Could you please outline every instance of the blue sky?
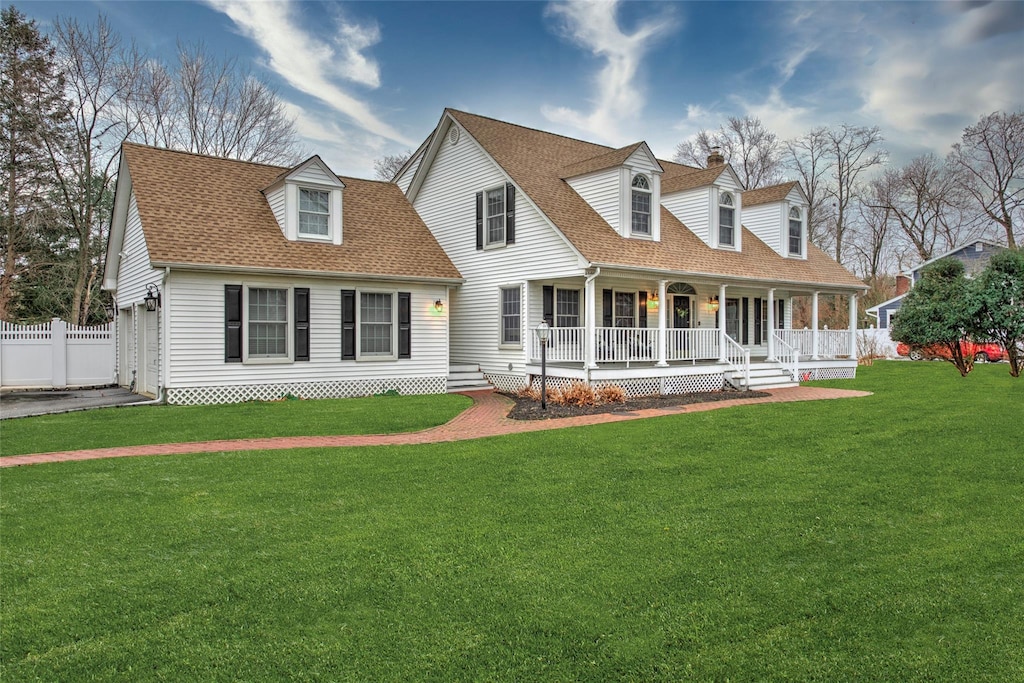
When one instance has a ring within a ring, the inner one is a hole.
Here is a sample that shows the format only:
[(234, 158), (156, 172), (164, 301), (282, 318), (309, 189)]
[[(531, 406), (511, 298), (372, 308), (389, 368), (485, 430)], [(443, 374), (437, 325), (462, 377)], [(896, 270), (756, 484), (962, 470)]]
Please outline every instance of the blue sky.
[(102, 11), (118, 32), (158, 56), (172, 61), (178, 40), (203, 43), (215, 53), (239, 59), (277, 89), (292, 111), (308, 153), (318, 153), (338, 173), (371, 177), (373, 158), (414, 148), (430, 133), (446, 106), (614, 146), (645, 139), (659, 157), (670, 159), (675, 145), (701, 128), (716, 128), (728, 115), (754, 115), (785, 139), (817, 126), (843, 123), (881, 126), (895, 163), (929, 151), (944, 155), (963, 129), (985, 112), (1024, 108), (1024, 2), (792, 3), (777, 2), (577, 3), (541, 2), (246, 2), (241, 0), (204, 0), (200, 2), (23, 2), (16, 5), (46, 29), (57, 15), (92, 22)]

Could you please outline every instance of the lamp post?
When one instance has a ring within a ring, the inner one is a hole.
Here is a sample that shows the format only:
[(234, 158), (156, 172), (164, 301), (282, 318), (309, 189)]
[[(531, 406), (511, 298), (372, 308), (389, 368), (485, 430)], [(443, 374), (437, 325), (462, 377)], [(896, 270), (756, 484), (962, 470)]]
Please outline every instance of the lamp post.
[(541, 406), (542, 410), (546, 410), (546, 347), (550, 332), (550, 328), (546, 320), (542, 320), (536, 329), (541, 348), (541, 363), (542, 367), (541, 388)]

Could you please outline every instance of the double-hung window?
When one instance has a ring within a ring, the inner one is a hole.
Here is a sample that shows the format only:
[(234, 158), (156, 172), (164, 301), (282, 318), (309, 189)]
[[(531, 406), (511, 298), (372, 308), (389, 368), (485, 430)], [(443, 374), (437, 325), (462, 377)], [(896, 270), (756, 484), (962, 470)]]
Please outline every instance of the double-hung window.
[(521, 344), (521, 290), (520, 286), (500, 288), (500, 341), (501, 345), (517, 346)]
[(506, 215), (505, 206), (505, 186), (485, 191), (485, 246), (491, 246), (506, 243), (505, 224)]
[(359, 309), (359, 358), (394, 358), (395, 319), (394, 293), (369, 292), (360, 292)]
[(796, 256), (802, 255), (803, 230), (803, 223), (801, 211), (798, 207), (792, 207), (789, 213), (789, 254)]
[(732, 195), (726, 191), (720, 194), (719, 203), (719, 239), (718, 241), (720, 246), (735, 246), (735, 203)]
[(630, 328), (635, 327), (635, 292), (622, 292), (616, 291), (614, 297), (614, 319), (613, 323), (614, 327)]
[(299, 213), (298, 234), (303, 237), (312, 237), (325, 238), (329, 236), (330, 209), (330, 192), (326, 191), (299, 188)]
[(556, 289), (556, 302), (555, 323), (556, 327), (580, 327), (580, 290)]
[(632, 180), (631, 203), (631, 230), (633, 235), (651, 236), (651, 213), (652, 195), (649, 181), (645, 175), (638, 175)]
[(289, 319), (288, 314), (288, 289), (248, 287), (248, 301), (247, 358), (252, 359), (284, 359), (289, 357), (288, 342)]

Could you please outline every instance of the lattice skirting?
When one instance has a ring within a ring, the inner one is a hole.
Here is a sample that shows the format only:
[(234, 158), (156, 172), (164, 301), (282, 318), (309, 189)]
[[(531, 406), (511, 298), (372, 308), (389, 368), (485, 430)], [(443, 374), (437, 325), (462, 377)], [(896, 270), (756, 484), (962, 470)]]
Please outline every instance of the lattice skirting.
[[(632, 397), (665, 394), (674, 394), (697, 393), (723, 390), (725, 383), (725, 373), (708, 374), (671, 377), (652, 377), (615, 380), (598, 380), (590, 383), (595, 388), (603, 386), (617, 386), (623, 389), (628, 396)], [(547, 387), (563, 389), (571, 385), (575, 380), (569, 378), (548, 376)], [(532, 377), (534, 386), (539, 386), (540, 378), (536, 375)]]
[(515, 393), (527, 385), (527, 381), (524, 375), (504, 374), (495, 374), (485, 373), (485, 379), (500, 391), (508, 393)]
[(445, 393), (447, 388), (447, 376), (427, 377), (357, 379), (319, 382), (303, 382), (230, 386), (210, 386), (171, 388), (167, 389), (167, 402), (176, 405), (187, 405), (233, 403), (257, 400), (262, 401), (275, 400), (288, 396), (306, 399), (339, 398), (366, 396), (394, 390), (402, 394), (418, 394)]
[(855, 379), (856, 367), (849, 368), (818, 368), (810, 371), (812, 381), (813, 380), (844, 379)]

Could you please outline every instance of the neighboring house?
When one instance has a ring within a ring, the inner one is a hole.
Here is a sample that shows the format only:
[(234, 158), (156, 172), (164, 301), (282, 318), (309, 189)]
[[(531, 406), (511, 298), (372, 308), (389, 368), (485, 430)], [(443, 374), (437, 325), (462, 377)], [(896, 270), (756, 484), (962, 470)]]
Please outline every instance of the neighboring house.
[(892, 318), (898, 311), (907, 292), (921, 278), (923, 269), (941, 258), (952, 257), (964, 263), (966, 275), (971, 278), (982, 271), (987, 265), (992, 255), (1006, 248), (986, 240), (977, 240), (966, 245), (960, 246), (927, 261), (908, 271), (898, 274), (896, 280), (896, 297), (865, 310), (868, 315), (877, 319), (879, 329), (888, 329)]
[[(857, 298), (867, 287), (807, 239), (807, 199), (796, 182), (746, 192), (721, 155), (710, 156), (708, 169), (698, 169), (656, 159), (644, 141), (615, 149), (448, 109), (434, 131), (394, 179), (466, 281), (452, 292), (450, 311), (451, 362), (479, 365), (495, 387), (514, 391), (541, 373), (541, 352), (535, 329), (543, 319), (553, 327), (547, 350), (547, 371), (557, 384), (577, 380), (620, 384), (629, 394), (672, 393), (721, 388), (726, 382), (743, 386), (792, 384), (797, 377), (853, 377), (856, 371), (855, 330), (820, 330), (816, 319), (819, 293), (848, 296), (851, 324), (856, 322)], [(793, 296), (811, 296), (814, 305), (811, 330), (790, 330)]]
[(228, 402), (296, 396), (319, 397), (363, 395), (394, 389), (402, 393), (444, 393), (449, 366), (449, 290), (464, 280), (395, 184), (338, 177), (316, 156), (290, 169), (126, 144), (122, 148), (103, 286), (113, 293), (117, 308), (120, 384), (177, 404)]

